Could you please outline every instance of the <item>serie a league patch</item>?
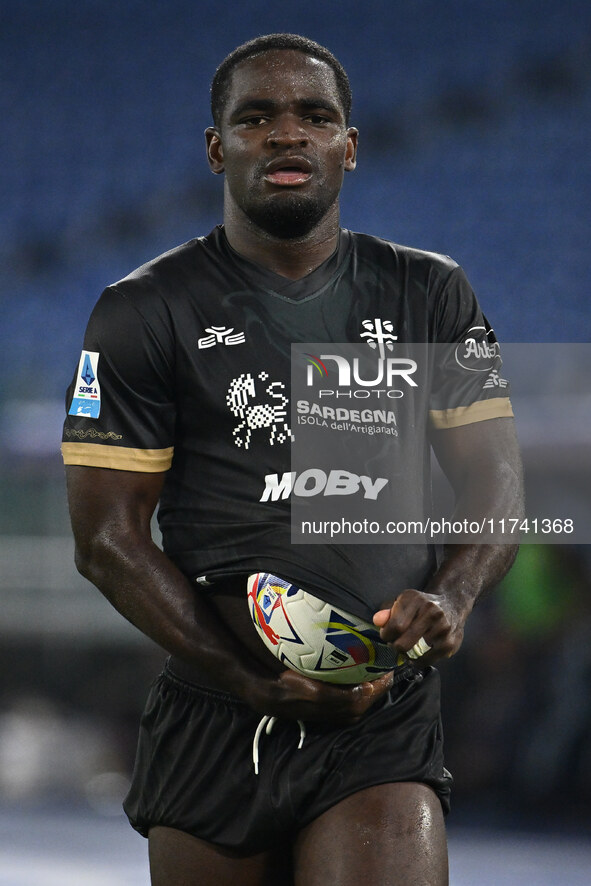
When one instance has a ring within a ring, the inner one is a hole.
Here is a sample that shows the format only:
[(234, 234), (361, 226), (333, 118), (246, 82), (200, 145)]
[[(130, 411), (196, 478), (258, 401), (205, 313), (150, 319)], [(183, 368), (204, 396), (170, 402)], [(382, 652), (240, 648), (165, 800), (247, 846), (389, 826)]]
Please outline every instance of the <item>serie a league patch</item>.
[(80, 359), (72, 402), (68, 414), (81, 417), (96, 419), (100, 414), (100, 385), (98, 379), (98, 372), (99, 352), (82, 351)]

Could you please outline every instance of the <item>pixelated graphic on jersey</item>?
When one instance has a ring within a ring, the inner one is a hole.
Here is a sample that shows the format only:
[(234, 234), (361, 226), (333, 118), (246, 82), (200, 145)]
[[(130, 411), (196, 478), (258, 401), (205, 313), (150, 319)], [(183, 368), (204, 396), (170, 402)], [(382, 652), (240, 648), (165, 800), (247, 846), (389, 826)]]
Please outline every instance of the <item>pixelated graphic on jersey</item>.
[[(226, 402), (231, 412), (239, 421), (233, 431), (234, 444), (247, 450), (250, 446), (253, 431), (269, 429), (267, 442), (271, 445), (292, 441), (294, 437), (287, 421), (287, 406), (290, 400), (284, 395), (285, 385), (278, 381), (272, 382), (264, 388), (265, 399), (260, 402), (262, 385), (257, 383), (249, 371), (233, 379), (226, 394)], [(270, 376), (266, 371), (258, 373), (257, 380), (264, 384)]]

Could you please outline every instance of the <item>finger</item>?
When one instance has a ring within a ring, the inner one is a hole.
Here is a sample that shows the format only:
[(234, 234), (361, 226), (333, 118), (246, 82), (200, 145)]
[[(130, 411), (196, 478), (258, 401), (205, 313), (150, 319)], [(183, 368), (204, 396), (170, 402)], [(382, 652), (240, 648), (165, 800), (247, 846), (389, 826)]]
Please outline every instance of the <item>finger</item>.
[(373, 695), (380, 694), (380, 695), (388, 691), (392, 688), (394, 679), (393, 671), (389, 671), (376, 679), (368, 683), (370, 687)]
[(355, 716), (361, 716), (393, 687), (393, 672), (389, 671), (378, 678), (364, 683), (357, 687), (361, 690), (353, 708), (353, 712)]
[[(409, 629), (417, 615), (428, 601), (422, 593), (415, 589), (406, 589), (397, 597), (388, 613), (388, 617), (383, 623), (380, 633), (383, 639), (390, 642), (394, 641)], [(381, 610), (375, 614), (381, 617), (386, 610)]]
[(281, 680), (283, 692), (273, 705), (268, 707), (268, 712), (274, 715), (297, 719), (308, 720), (312, 722), (325, 721), (345, 724), (360, 716), (367, 705), (371, 690), (365, 690), (362, 684), (348, 685), (339, 685), (326, 683), (304, 677), (294, 671), (284, 672)]
[(431, 637), (435, 637), (439, 632), (447, 630), (450, 626), (450, 622), (448, 616), (439, 604), (426, 598), (419, 600), (417, 605), (412, 613), (409, 611), (410, 618), (404, 630), (413, 631), (420, 628), (422, 633), (429, 632)]
[(380, 610), (373, 615), (373, 622), (375, 626), (381, 627), (388, 623), (391, 613), (391, 609), (384, 609)]
[[(438, 660), (452, 657), (461, 645), (463, 637), (463, 629), (457, 626), (453, 628), (446, 620), (443, 624), (426, 630), (412, 646), (409, 645), (406, 654), (409, 658), (413, 658), (413, 649), (422, 665), (432, 664)], [(405, 645), (413, 639), (414, 633), (402, 638), (397, 642)]]

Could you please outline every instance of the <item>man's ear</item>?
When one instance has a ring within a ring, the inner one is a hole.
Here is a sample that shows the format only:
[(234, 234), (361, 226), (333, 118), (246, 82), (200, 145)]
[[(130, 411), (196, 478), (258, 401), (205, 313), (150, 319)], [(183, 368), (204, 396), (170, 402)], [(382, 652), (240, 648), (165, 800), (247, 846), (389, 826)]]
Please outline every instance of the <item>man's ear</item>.
[(219, 132), (215, 127), (209, 127), (205, 130), (205, 134), (207, 153), (207, 157), (210, 168), (214, 174), (220, 174), (224, 172), (223, 153), (223, 149)]
[(352, 171), (356, 168), (356, 163), (358, 140), (359, 133), (357, 129), (351, 126), (347, 131), (347, 145), (345, 159), (345, 166), (344, 164), (345, 171)]

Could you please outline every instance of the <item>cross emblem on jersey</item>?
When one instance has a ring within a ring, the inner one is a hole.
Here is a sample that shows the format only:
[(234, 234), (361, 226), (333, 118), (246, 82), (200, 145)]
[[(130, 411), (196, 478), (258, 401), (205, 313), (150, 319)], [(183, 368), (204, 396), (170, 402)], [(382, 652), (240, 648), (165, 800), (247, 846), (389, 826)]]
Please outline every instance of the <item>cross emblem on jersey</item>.
[(229, 328), (222, 326), (206, 327), (205, 332), (210, 334), (198, 339), (198, 348), (203, 349), (212, 347), (218, 344), (222, 344), (228, 346), (237, 345), (245, 342), (245, 334), (242, 332), (234, 333), (234, 327)]
[(365, 339), (372, 350), (378, 349), (381, 359), (385, 359), (385, 349), (393, 351), (393, 342), (397, 340), (398, 336), (393, 334), (393, 325), (391, 321), (377, 318), (373, 320), (366, 320), (362, 321), (362, 326), (367, 331), (360, 333), (360, 337)]

